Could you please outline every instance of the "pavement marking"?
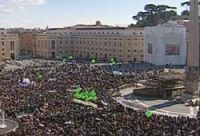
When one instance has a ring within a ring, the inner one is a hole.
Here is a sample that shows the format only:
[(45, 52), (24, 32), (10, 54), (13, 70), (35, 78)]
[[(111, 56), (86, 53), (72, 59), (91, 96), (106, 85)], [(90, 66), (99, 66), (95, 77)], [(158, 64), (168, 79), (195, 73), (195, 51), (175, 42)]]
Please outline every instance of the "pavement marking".
[(194, 107), (191, 106), (189, 107), (190, 111), (190, 115), (194, 115)]
[[(131, 109), (140, 110), (136, 108), (136, 107), (128, 105), (127, 104), (126, 102), (134, 104), (135, 103), (139, 104), (140, 105), (144, 108), (148, 109), (150, 106), (137, 99), (131, 101), (133, 102), (130, 102), (130, 100), (126, 100), (123, 98), (126, 93), (130, 91), (126, 91), (129, 90), (131, 90), (130, 92), (132, 92), (132, 90), (131, 86), (130, 88), (121, 89), (120, 91), (121, 95), (122, 96), (118, 99), (114, 98), (114, 100), (115, 100), (119, 103), (126, 107), (133, 108)], [(152, 111), (156, 114), (164, 115), (173, 116), (181, 116), (195, 118), (196, 112), (196, 108), (198, 112), (198, 109), (200, 108), (196, 107), (189, 107), (190, 113), (187, 113), (175, 112), (162, 109), (155, 109)]]

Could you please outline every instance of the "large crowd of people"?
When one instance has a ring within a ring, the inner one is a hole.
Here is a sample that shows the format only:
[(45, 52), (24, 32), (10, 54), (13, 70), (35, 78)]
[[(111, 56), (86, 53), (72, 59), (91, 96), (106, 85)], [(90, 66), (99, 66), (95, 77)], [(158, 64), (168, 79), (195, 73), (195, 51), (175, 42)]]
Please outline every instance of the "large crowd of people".
[[(6, 112), (6, 117), (16, 121), (18, 124), (18, 128), (14, 131), (6, 135), (9, 136), (87, 136), (164, 136), (196, 136), (200, 135), (200, 125), (197, 119), (194, 119), (186, 117), (172, 117), (160, 115), (154, 115), (150, 118), (145, 117), (144, 111), (135, 111), (129, 108), (125, 108), (113, 99), (113, 94), (116, 93), (121, 85), (132, 83), (139, 79), (145, 78), (144, 74), (126, 75), (113, 75), (113, 73), (108, 72), (99, 66), (92, 66), (84, 64), (64, 64), (60, 65), (56, 64), (49, 68), (44, 68), (28, 66), (14, 71), (2, 71), (0, 74), (0, 78), (1, 108)], [(74, 102), (73, 99), (73, 90), (78, 85), (84, 90), (95, 89), (97, 94), (97, 99), (94, 103), (99, 107), (97, 108)], [(24, 78), (27, 78), (34, 83), (27, 87), (19, 86), (19, 82)], [(41, 77), (37, 78), (39, 74)]]

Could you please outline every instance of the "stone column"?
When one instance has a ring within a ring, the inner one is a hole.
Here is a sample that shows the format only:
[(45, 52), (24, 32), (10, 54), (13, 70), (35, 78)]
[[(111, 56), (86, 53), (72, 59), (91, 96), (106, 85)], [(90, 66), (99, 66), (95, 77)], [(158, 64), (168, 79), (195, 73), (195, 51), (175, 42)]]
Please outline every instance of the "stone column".
[(186, 78), (186, 93), (192, 94), (196, 91), (200, 90), (200, 82), (199, 78), (200, 68), (200, 52), (199, 35), (199, 23), (198, 6), (198, 0), (190, 0), (190, 18), (189, 35), (189, 41), (187, 57), (187, 61)]

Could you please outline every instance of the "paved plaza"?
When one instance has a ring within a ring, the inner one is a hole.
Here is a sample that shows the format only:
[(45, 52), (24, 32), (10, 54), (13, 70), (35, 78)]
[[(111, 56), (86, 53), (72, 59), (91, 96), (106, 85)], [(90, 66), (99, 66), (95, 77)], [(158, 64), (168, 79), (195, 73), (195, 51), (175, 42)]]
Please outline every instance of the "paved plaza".
[(183, 116), (196, 117), (197, 113), (199, 109), (199, 108), (197, 105), (196, 107), (186, 106), (182, 103), (180, 103), (174, 100), (160, 99), (149, 99), (142, 97), (133, 96), (132, 92), (134, 88), (135, 87), (132, 87), (130, 88), (123, 89), (119, 92), (121, 93), (121, 97), (118, 97), (116, 100), (122, 104), (126, 106), (128, 106), (134, 108), (138, 108), (138, 106), (145, 109), (150, 109), (154, 111), (154, 113), (163, 114), (174, 116)]
[[(16, 127), (17, 129), (18, 124), (16, 122), (6, 119), (5, 118), (5, 122), (6, 128), (2, 128), (4, 129), (0, 128), (0, 135), (4, 135), (12, 131), (15, 131)], [(1, 123), (1, 118), (0, 121)]]

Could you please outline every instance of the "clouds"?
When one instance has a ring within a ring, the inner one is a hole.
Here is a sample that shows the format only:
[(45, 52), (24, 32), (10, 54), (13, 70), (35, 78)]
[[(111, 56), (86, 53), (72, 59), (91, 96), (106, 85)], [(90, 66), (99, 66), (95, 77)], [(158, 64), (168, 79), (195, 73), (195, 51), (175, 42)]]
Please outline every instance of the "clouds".
[(30, 5), (40, 5), (44, 3), (46, 1), (44, 0), (0, 0), (0, 13), (10, 13), (18, 10), (23, 9), (27, 6)]

